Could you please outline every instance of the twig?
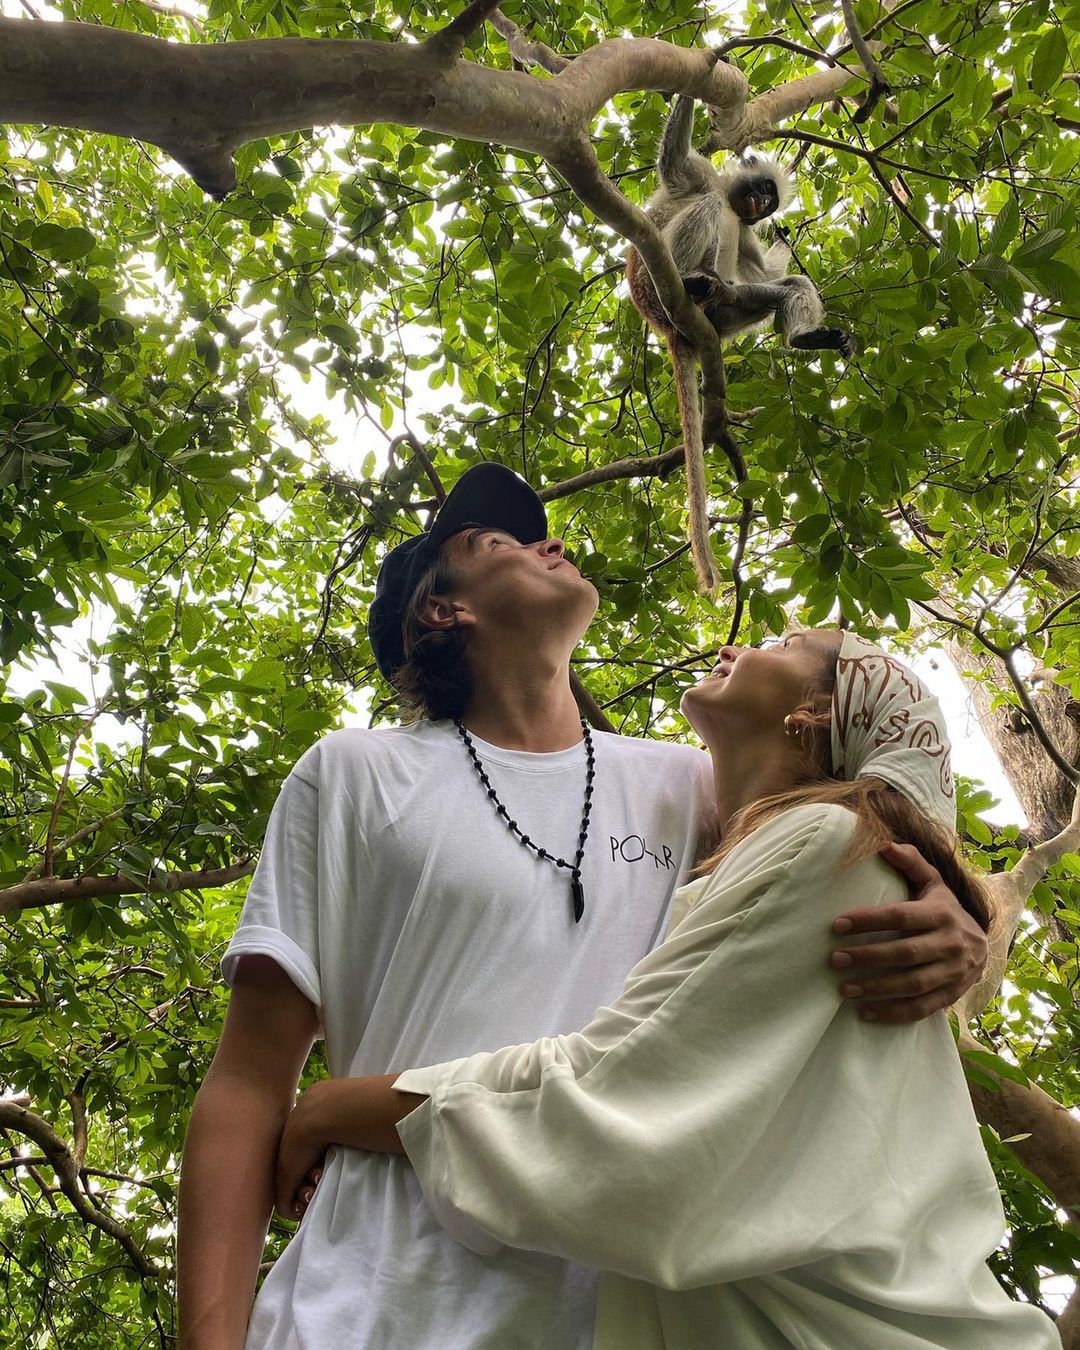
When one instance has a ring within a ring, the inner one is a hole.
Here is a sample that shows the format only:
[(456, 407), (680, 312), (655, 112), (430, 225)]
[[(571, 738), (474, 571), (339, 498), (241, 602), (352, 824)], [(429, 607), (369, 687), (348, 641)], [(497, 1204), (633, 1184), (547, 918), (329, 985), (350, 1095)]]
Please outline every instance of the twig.
[(752, 502), (748, 499), (744, 499), (740, 518), (736, 545), (731, 564), (731, 572), (734, 588), (734, 605), (731, 623), (727, 640), (728, 645), (734, 643), (739, 632), (744, 607), (743, 580), (741, 566), (748, 540), (750, 526), (754, 515)]
[(919, 125), (952, 99), (954, 95), (950, 92), (934, 103), (911, 122), (881, 144), (874, 147), (873, 151), (874, 155), (878, 156), (894, 144), (908, 135)]
[(720, 650), (716, 648), (695, 654), (678, 662), (662, 666), (654, 674), (622, 691), (617, 695), (601, 705), (606, 709), (656, 684), (663, 676), (710, 659)]
[(619, 734), (617, 729), (606, 716), (601, 708), (575, 671), (570, 670), (570, 686), (579, 709), (591, 726), (598, 730), (615, 734)]
[(441, 505), (445, 501), (447, 494), (428, 454), (412, 431), (406, 431), (391, 440), (388, 450), (389, 457), (394, 458), (398, 446), (402, 444), (408, 444), (415, 458), (419, 460), (432, 486), (435, 496), (436, 505)]
[(570, 64), (569, 59), (557, 53), (544, 43), (529, 39), (525, 32), (496, 7), (490, 17), (491, 24), (506, 41), (513, 58), (523, 66), (537, 65), (552, 74), (558, 74)]
[(585, 471), (573, 477), (541, 488), (538, 494), (542, 501), (550, 502), (589, 488), (601, 483), (627, 478), (665, 476), (674, 470), (685, 458), (684, 450), (681, 445), (671, 450), (652, 457), (630, 458), (620, 460)]
[(92, 714), (81, 723), (72, 737), (59, 787), (56, 794), (46, 835), (42, 861), (42, 870), (45, 877), (53, 876), (54, 837), (62, 805), (67, 789), (74, 757), (79, 742), (86, 731), (91, 727), (104, 709), (103, 703), (97, 707)]
[(859, 28), (853, 0), (841, 0), (844, 20), (851, 44), (870, 80), (870, 88), (862, 104), (854, 114), (852, 120), (857, 124), (866, 122), (880, 98), (891, 92), (891, 86), (881, 73), (879, 66), (867, 42)]
[(752, 49), (767, 45), (781, 48), (806, 57), (818, 62), (823, 62), (832, 68), (842, 65), (835, 55), (804, 46), (781, 36), (773, 34), (757, 37), (736, 37), (728, 39), (712, 50), (722, 59), (729, 52), (741, 48)]

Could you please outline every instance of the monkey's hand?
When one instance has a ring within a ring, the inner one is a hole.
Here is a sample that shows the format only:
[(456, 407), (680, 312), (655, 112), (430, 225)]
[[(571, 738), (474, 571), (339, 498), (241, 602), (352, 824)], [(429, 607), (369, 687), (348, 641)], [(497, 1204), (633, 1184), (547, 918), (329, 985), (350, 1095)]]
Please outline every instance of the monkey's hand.
[(856, 355), (858, 348), (855, 337), (852, 333), (837, 329), (837, 345), (836, 350), (846, 359), (850, 360)]
[(709, 296), (712, 284), (712, 276), (708, 273), (696, 273), (681, 277), (687, 294), (697, 304), (703, 303)]
[(725, 281), (716, 273), (709, 271), (703, 271), (682, 277), (684, 287), (694, 303), (711, 307), (718, 304), (734, 305), (737, 301), (736, 288), (730, 283)]

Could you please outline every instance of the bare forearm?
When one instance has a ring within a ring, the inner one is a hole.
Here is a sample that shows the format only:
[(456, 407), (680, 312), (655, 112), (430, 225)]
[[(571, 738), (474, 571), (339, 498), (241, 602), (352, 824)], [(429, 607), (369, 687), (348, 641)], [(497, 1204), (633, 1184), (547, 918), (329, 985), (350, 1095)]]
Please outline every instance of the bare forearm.
[(425, 1100), (423, 1096), (395, 1091), (392, 1086), (398, 1074), (353, 1078), (330, 1078), (319, 1083), (317, 1101), (318, 1135), (325, 1143), (386, 1153), (403, 1154), (404, 1150), (396, 1130), (397, 1123)]
[(195, 1101), (185, 1141), (179, 1196), (178, 1270), (179, 1350), (242, 1350), (252, 1301), (273, 1203), (273, 1177), (277, 1147), (289, 1108), (288, 1103), (277, 1104), (246, 1082), (211, 1070)]

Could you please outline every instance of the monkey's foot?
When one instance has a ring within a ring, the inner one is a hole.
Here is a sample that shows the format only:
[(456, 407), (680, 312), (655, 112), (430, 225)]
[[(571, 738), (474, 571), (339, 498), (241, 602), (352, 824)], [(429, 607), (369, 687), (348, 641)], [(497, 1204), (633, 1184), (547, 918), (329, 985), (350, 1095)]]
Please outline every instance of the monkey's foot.
[(836, 350), (848, 360), (855, 355), (857, 348), (854, 336), (843, 329), (823, 327), (791, 336), (788, 343), (791, 348), (806, 350)]

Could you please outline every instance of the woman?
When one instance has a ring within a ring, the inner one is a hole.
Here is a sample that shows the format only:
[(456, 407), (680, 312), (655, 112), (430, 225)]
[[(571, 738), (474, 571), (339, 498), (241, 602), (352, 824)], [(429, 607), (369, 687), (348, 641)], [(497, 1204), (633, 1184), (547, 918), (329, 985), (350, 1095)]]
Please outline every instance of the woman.
[(712, 754), (722, 843), (698, 879), (677, 892), (666, 939), (631, 971), (620, 997), (582, 1031), (383, 1078), (326, 1081), (302, 1096), (282, 1140), (278, 1199), (289, 1204), (312, 1158), (332, 1144), (408, 1152), (434, 1214), (463, 1244), (483, 1254), (507, 1245), (550, 1253), (603, 1270), (595, 1350), (770, 1350), (796, 1346), (804, 1350), (1059, 1350), (1053, 1322), (1034, 1306), (1011, 1302), (984, 1263), (1005, 1232), (1003, 1212), (945, 1014), (907, 1025), (868, 1025), (837, 1000), (826, 965), (829, 919), (851, 906), (894, 902), (906, 891), (876, 850), (889, 836), (917, 844), (985, 929), (991, 925), (986, 896), (955, 860), (955, 807), (947, 737), (937, 703), (907, 668), (853, 635), (820, 630), (792, 635), (770, 649), (723, 649), (716, 670), (683, 697), (683, 711)]

